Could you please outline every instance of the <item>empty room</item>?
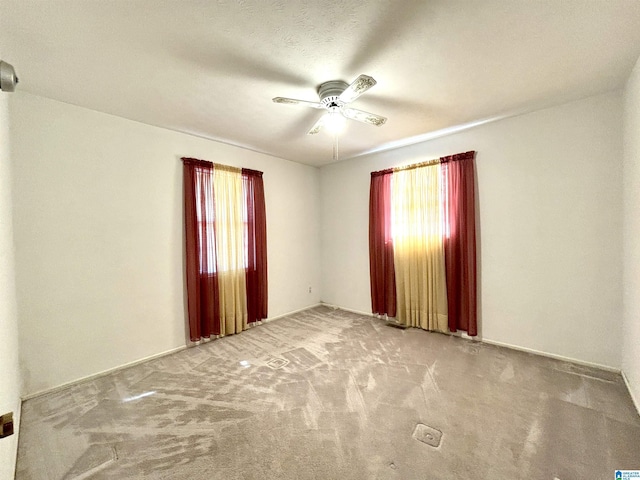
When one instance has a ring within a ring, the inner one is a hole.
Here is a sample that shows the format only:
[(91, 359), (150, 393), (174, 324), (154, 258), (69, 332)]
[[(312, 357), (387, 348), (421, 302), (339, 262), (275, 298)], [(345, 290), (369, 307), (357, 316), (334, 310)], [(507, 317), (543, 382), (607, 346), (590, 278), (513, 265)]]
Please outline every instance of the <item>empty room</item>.
[(438, 479), (640, 479), (640, 2), (636, 0), (205, 1), (193, 0), (0, 0), (0, 373), (0, 480), (163, 479), (421, 480)]

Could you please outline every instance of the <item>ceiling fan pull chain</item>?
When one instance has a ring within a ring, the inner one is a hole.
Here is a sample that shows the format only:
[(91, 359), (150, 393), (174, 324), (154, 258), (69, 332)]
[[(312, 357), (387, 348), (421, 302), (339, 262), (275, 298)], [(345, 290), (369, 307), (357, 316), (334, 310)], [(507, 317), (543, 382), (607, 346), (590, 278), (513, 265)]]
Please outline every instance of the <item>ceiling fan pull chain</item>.
[(338, 161), (338, 153), (339, 155), (338, 148), (338, 141), (339, 137), (337, 132), (335, 132), (334, 135), (334, 142), (333, 155), (333, 159), (334, 161)]

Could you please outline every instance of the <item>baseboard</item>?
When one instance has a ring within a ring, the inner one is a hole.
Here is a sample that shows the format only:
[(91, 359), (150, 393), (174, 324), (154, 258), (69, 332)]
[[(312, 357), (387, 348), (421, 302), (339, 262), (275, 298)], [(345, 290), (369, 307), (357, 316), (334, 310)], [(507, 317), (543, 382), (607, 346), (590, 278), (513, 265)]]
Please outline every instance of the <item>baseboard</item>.
[[(600, 364), (576, 359), (574, 358), (514, 345), (484, 338), (472, 337), (464, 332), (457, 332), (451, 335), (468, 340), (489, 344), (546, 357), (557, 359), (579, 365), (586, 366), (616, 373), (621, 373), (638, 414), (640, 415), (640, 399), (636, 398), (629, 382), (623, 370)], [(322, 305), (332, 308), (372, 317), (377, 317), (375, 314), (342, 307), (328, 303), (322, 302)]]
[[(619, 369), (591, 362), (584, 361), (573, 358), (497, 341), (484, 338), (480, 340), (474, 337), (463, 334), (458, 336), (465, 339), (489, 344), (520, 351), (556, 359), (580, 365), (587, 366), (617, 373), (621, 373), (637, 410), (640, 414), (640, 402), (634, 397), (629, 383), (624, 373)], [(47, 389), (30, 394), (21, 397), (23, 401), (60, 391), (81, 383), (99, 378), (112, 373), (152, 360), (176, 353), (189, 347), (195, 344), (185, 345), (153, 355), (87, 376)], [(372, 313), (343, 307), (321, 301), (320, 303), (315, 304), (283, 314), (266, 319), (262, 322), (266, 323), (314, 308), (321, 306), (342, 310), (353, 313), (374, 318), (378, 316)]]
[[(22, 396), (20, 400), (24, 401), (39, 397), (48, 394), (57, 392), (74, 386), (81, 383), (99, 378), (131, 367), (143, 363), (159, 358), (176, 353), (190, 347), (197, 345), (199, 343), (189, 343), (189, 345), (185, 345), (156, 354), (137, 360), (87, 376), (47, 389), (42, 390), (37, 392)], [(263, 320), (263, 324), (269, 322), (310, 309), (322, 305), (318, 303), (280, 315)]]
[(377, 315), (373, 313), (369, 312), (365, 312), (353, 309), (343, 307), (328, 303), (324, 302), (321, 302), (320, 305), (331, 308), (345, 311), (371, 317), (377, 317)]
[(263, 320), (263, 323), (268, 322), (282, 318), (298, 313), (324, 305), (320, 302), (312, 305), (283, 314)]
[(537, 355), (556, 359), (572, 363), (579, 365), (586, 366), (617, 373), (620, 373), (620, 369), (596, 363), (581, 360), (569, 357), (537, 350), (529, 348), (483, 338), (481, 342), (485, 343), (534, 354)]
[(640, 399), (636, 398), (634, 395), (634, 390), (633, 390), (629, 381), (624, 371), (625, 370), (621, 370), (621, 373), (626, 386), (628, 390), (635, 407), (638, 414), (640, 415)]
[[(457, 332), (448, 334), (450, 335), (469, 340), (484, 343), (543, 356), (569, 362), (576, 364), (600, 369), (617, 373), (620, 373), (620, 369), (615, 368), (608, 366), (576, 359), (574, 358), (550, 353), (529, 348), (483, 338), (469, 336), (466, 332)], [(322, 305), (332, 308), (372, 317), (376, 317), (378, 316), (370, 312), (364, 312), (339, 306), (323, 302)], [(638, 405), (636, 401), (636, 406)]]
[(74, 386), (81, 383), (99, 378), (142, 363), (176, 353), (189, 347), (185, 345), (146, 357), (141, 359), (126, 363), (122, 365), (98, 372), (72, 381), (66, 382), (58, 386), (43, 390), (30, 394), (22, 396), (22, 401), (28, 400), (48, 394), (57, 392)]

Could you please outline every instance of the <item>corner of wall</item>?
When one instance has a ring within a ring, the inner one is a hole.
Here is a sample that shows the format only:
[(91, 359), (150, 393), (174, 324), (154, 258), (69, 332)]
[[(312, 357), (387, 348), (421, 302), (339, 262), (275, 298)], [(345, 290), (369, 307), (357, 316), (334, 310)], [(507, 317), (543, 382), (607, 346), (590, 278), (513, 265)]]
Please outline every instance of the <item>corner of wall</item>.
[(0, 391), (0, 416), (13, 411), (14, 417), (14, 435), (0, 439), (0, 478), (13, 478), (16, 464), (21, 401), (20, 397), (21, 383), (18, 355), (17, 307), (15, 283), (13, 229), (11, 183), (9, 121), (9, 109), (8, 94), (0, 92), (0, 319), (0, 336), (2, 343), (0, 350), (0, 370), (3, 376), (3, 385)]
[(640, 340), (640, 246), (637, 241), (640, 231), (640, 219), (637, 214), (637, 206), (640, 201), (640, 57), (627, 82), (624, 92), (623, 147), (623, 270), (623, 313), (622, 372), (636, 407), (640, 414), (640, 351), (638, 347)]

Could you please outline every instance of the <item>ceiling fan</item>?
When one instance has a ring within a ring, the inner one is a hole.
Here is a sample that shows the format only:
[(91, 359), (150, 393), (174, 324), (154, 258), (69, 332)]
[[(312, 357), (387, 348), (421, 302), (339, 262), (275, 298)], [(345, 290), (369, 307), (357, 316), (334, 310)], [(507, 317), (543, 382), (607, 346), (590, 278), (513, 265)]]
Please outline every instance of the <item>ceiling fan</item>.
[(351, 119), (377, 126), (383, 125), (387, 119), (379, 115), (348, 107), (346, 106), (352, 102), (377, 83), (371, 76), (361, 75), (349, 85), (345, 81), (335, 80), (324, 82), (318, 88), (319, 102), (313, 102), (282, 97), (273, 97), (273, 102), (282, 104), (297, 105), (319, 109), (323, 109), (327, 111), (313, 126), (307, 133), (311, 135), (317, 134), (323, 127), (336, 134), (344, 127), (345, 119)]

